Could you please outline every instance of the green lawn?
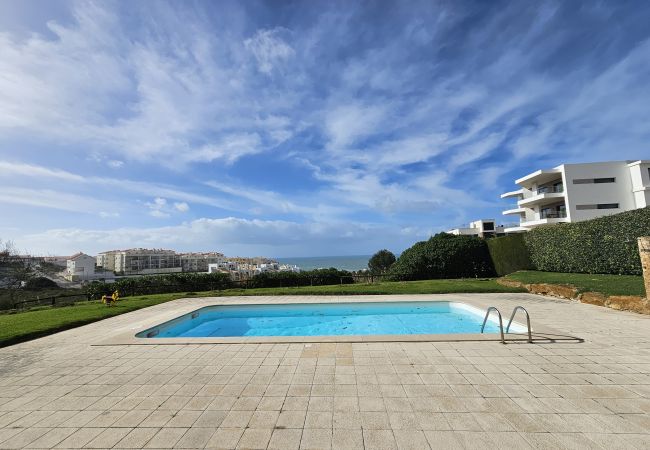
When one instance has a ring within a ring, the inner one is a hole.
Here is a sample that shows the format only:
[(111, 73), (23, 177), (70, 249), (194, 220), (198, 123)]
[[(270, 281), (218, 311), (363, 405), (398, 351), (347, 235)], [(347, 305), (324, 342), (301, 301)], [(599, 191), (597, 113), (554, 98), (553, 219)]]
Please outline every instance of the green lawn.
[(382, 283), (286, 288), (241, 289), (196, 293), (179, 293), (148, 295), (121, 299), (116, 306), (110, 308), (99, 302), (82, 302), (66, 307), (44, 307), (14, 314), (0, 314), (0, 347), (10, 345), (86, 324), (131, 311), (176, 299), (191, 296), (298, 295), (331, 295), (400, 294), (475, 293), (502, 292), (523, 292), (522, 289), (510, 288), (497, 284), (493, 279), (487, 280), (465, 279), (461, 280), (433, 280), (410, 282), (388, 282)]
[(572, 285), (578, 288), (579, 292), (599, 292), (608, 296), (615, 295), (628, 295), (645, 296), (643, 277), (639, 276), (621, 275), (587, 274), (543, 272), (537, 271), (521, 271), (506, 276), (505, 278), (522, 282), (526, 284), (535, 284), (539, 283)]

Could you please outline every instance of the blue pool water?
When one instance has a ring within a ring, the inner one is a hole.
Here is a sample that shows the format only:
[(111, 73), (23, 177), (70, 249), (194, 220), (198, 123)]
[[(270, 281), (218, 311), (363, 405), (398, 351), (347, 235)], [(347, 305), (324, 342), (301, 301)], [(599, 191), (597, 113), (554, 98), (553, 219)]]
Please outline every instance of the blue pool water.
[[(385, 302), (379, 303), (261, 305), (209, 306), (139, 333), (137, 337), (167, 338), (172, 337), (223, 337), (246, 336), (323, 336), (346, 335), (390, 335), (479, 333), (485, 311), (457, 302)], [(498, 324), (489, 319), (484, 330), (488, 333), (498, 333)], [(520, 326), (513, 324), (511, 331), (520, 332)]]

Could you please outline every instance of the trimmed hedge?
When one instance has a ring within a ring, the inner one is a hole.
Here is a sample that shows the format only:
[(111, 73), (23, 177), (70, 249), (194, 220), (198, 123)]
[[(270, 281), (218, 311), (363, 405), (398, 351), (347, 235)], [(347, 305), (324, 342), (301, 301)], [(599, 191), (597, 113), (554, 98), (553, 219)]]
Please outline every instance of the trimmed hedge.
[(458, 236), (445, 233), (439, 233), (428, 240), (419, 242), (403, 252), (390, 269), (391, 278), (404, 281), (417, 280), (451, 278), (489, 277), (494, 275), (494, 269), (485, 240), (472, 236)]
[(114, 290), (118, 290), (121, 296), (127, 296), (194, 291), (203, 291), (225, 289), (235, 287), (229, 275), (222, 273), (175, 273), (162, 275), (133, 277), (120, 279), (112, 283), (93, 282), (88, 287), (86, 292), (94, 298), (98, 298), (104, 295), (110, 295)]
[(521, 270), (528, 270), (533, 269), (529, 251), (526, 245), (524, 234), (518, 233), (500, 237), (492, 238), (487, 240), (488, 249), (497, 275), (502, 276)]
[(89, 285), (87, 291), (93, 298), (98, 298), (104, 295), (109, 295), (117, 289), (121, 296), (126, 296), (182, 292), (220, 290), (238, 287), (251, 288), (262, 288), (329, 285), (340, 284), (350, 284), (354, 282), (350, 272), (329, 268), (296, 273), (290, 272), (281, 272), (263, 273), (241, 282), (233, 282), (228, 274), (222, 273), (179, 273), (160, 275), (123, 278), (111, 283), (94, 282)]
[(539, 271), (641, 275), (642, 271), (637, 242), (638, 237), (650, 235), (650, 207), (634, 210), (581, 222), (562, 224), (546, 227), (538, 227), (525, 234), (525, 242), (530, 252), (532, 264)]
[(316, 286), (340, 284), (353, 284), (354, 280), (350, 272), (333, 268), (327, 269), (319, 269), (295, 273), (296, 272), (268, 272), (257, 275), (247, 281), (246, 288), (265, 288), (286, 287), (309, 286)]

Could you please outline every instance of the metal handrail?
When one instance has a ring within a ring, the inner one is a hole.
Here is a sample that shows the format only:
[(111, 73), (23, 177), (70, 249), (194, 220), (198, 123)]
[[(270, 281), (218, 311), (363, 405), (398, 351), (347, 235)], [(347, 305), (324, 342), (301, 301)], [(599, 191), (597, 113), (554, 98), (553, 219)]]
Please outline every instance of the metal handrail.
[(501, 340), (502, 344), (505, 344), (504, 332), (503, 328), (502, 317), (500, 312), (496, 307), (492, 306), (491, 306), (487, 309), (486, 314), (483, 323), (481, 327), (481, 334), (482, 332), (483, 334), (485, 325), (491, 311), (494, 310), (498, 315), (500, 331)]
[(513, 310), (512, 314), (506, 327), (506, 333), (508, 333), (512, 322), (518, 310), (522, 310), (526, 314), (527, 326), (528, 339), (528, 343), (532, 343), (532, 336), (530, 322), (530, 318), (528, 313), (526, 309), (522, 306), (516, 306)]

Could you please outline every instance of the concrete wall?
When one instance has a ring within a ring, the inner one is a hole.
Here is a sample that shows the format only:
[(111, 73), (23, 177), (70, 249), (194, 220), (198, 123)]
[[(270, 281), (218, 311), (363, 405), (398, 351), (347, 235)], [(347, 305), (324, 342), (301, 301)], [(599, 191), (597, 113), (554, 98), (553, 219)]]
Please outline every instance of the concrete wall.
[[(564, 164), (565, 191), (568, 205), (567, 212), (572, 222), (581, 221), (634, 209), (637, 208), (632, 193), (632, 181), (629, 168), (625, 161), (616, 162), (581, 164)], [(598, 209), (580, 210), (576, 209), (576, 205), (606, 204), (604, 203), (619, 203), (619, 209)], [(616, 178), (615, 183), (587, 184), (574, 184), (572, 180), (579, 179), (608, 178)]]

